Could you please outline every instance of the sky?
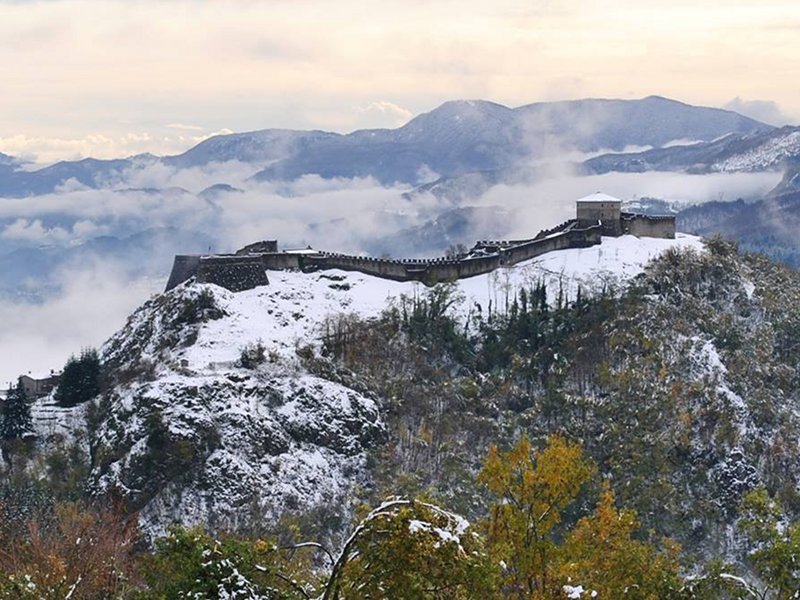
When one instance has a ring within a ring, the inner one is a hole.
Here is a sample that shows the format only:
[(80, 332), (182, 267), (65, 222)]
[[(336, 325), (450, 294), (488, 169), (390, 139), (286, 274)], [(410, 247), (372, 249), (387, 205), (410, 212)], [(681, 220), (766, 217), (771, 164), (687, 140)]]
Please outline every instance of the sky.
[(728, 107), (777, 124), (800, 121), (800, 43), (800, 4), (792, 0), (743, 1), (739, 0), (599, 0), (587, 1), (515, 0), (204, 0), (0, 0), (0, 151), (42, 162), (87, 156), (116, 157), (145, 152), (164, 154), (179, 152), (216, 133), (274, 127), (347, 131), (369, 127), (395, 127), (449, 99), (480, 98), (515, 106), (537, 101), (591, 97), (634, 98), (657, 94), (696, 104)]

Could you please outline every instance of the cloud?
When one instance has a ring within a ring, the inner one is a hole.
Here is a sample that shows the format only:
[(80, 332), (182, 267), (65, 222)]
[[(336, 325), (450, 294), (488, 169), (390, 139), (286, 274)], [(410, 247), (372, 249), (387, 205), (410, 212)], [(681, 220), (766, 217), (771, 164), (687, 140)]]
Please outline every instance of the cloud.
[(765, 123), (776, 126), (780, 126), (797, 123), (797, 120), (784, 113), (776, 102), (763, 100), (745, 100), (737, 96), (725, 104), (724, 108), (737, 112), (741, 114)]
[(388, 101), (376, 101), (370, 103), (365, 106), (356, 108), (356, 119), (354, 124), (356, 128), (362, 129), (381, 128), (395, 128), (403, 125), (411, 119), (413, 115), (411, 111), (398, 105)]
[[(248, 130), (270, 127), (351, 129), (360, 116), (368, 126), (392, 126), (403, 122), (403, 110), (416, 114), (449, 99), (483, 97), (511, 106), (566, 96), (637, 97), (658, 93), (696, 103), (718, 105), (733, 97), (756, 97), (766, 93), (790, 114), (800, 114), (800, 104), (793, 86), (798, 77), (798, 45), (791, 29), (775, 29), (776, 24), (796, 22), (796, 5), (786, 0), (753, 6), (716, 0), (706, 2), (638, 3), (606, 1), (578, 7), (556, 2), (521, 3), (517, 0), (448, 2), (377, 0), (366, 15), (363, 2), (344, 0), (334, 7), (322, 0), (294, 2), (260, 0), (237, 2), (75, 0), (68, 2), (0, 3), (0, 64), (6, 66), (0, 136), (74, 141), (98, 133), (115, 142), (129, 132), (146, 133), (153, 139), (146, 149), (130, 142), (112, 155), (177, 151), (181, 143), (163, 143), (162, 132), (181, 132), (164, 124)], [(89, 154), (69, 144), (61, 148), (27, 148), (43, 161)], [(387, 109), (382, 102), (394, 103), (401, 111)]]
[[(320, 249), (356, 253), (364, 252), (401, 231), (432, 222), (452, 205), (429, 194), (420, 194), (411, 202), (402, 197), (407, 188), (384, 188), (371, 179), (326, 179), (309, 175), (292, 182), (249, 182), (246, 165), (227, 163), (180, 171), (153, 164), (129, 173), (128, 185), (161, 187), (161, 192), (131, 189), (109, 190), (64, 189), (59, 193), (20, 199), (7, 199), (0, 203), (0, 255), (5, 244), (72, 244), (96, 235), (126, 236), (153, 227), (175, 226), (210, 236), (213, 251), (231, 251), (256, 240), (277, 238), (282, 247), (311, 245)], [(124, 323), (125, 317), (151, 293), (160, 290), (167, 275), (169, 258), (178, 248), (170, 250), (170, 256), (135, 254), (139, 262), (153, 262), (135, 280), (129, 280), (133, 265), (111, 262), (99, 254), (93, 258), (82, 257), (80, 265), (55, 274), (61, 292), (38, 306), (0, 300), (0, 356), (0, 382), (26, 371), (59, 368), (70, 354), (87, 345), (98, 345)], [(739, 174), (687, 175), (677, 173), (607, 174), (589, 177), (574, 177), (566, 170), (553, 169), (546, 180), (524, 185), (496, 185), (472, 204), (481, 207), (496, 207), (508, 214), (507, 237), (527, 237), (574, 216), (574, 199), (599, 190), (630, 200), (646, 195), (683, 203), (760, 196), (776, 184), (779, 174)], [(237, 180), (241, 191), (221, 192), (208, 202), (185, 190), (200, 190), (211, 182)], [(486, 223), (471, 223), (470, 231), (497, 226), (497, 218), (486, 217)], [(406, 248), (407, 253), (415, 255), (415, 248)]]
[(69, 238), (69, 233), (62, 228), (58, 227), (47, 228), (43, 225), (41, 220), (38, 219), (31, 221), (21, 218), (15, 221), (3, 229), (0, 233), (0, 238), (8, 240), (20, 240), (38, 243), (58, 241), (63, 242)]
[(192, 131), (203, 131), (204, 128), (199, 126), (194, 125), (190, 125), (179, 123), (173, 123), (165, 125), (168, 128), (181, 130)]
[(0, 363), (0, 387), (29, 371), (36, 373), (62, 368), (70, 355), (79, 353), (81, 348), (100, 345), (116, 330), (123, 325), (128, 315), (151, 294), (160, 290), (162, 283), (145, 280), (133, 282), (114, 276), (120, 270), (112, 263), (99, 261), (62, 274), (63, 292), (45, 304), (22, 304), (0, 300), (0, 348), (3, 359)]
[[(198, 134), (190, 133), (203, 130), (190, 125), (171, 124), (164, 127), (170, 132), (164, 132), (159, 130), (127, 132), (115, 135), (110, 133), (93, 133), (81, 137), (69, 138), (31, 136), (20, 134), (4, 137), (0, 136), (0, 151), (31, 162), (25, 167), (31, 169), (61, 160), (77, 160), (88, 157), (103, 159), (113, 159), (147, 153), (162, 155), (178, 154), (213, 136), (232, 133), (230, 129), (224, 128), (213, 132)], [(173, 133), (175, 129), (186, 133)]]

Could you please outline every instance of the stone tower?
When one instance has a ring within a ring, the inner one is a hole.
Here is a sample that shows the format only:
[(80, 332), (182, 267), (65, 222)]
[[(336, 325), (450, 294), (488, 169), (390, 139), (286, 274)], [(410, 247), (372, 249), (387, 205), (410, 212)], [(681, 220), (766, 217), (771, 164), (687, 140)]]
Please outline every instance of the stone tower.
[(604, 235), (613, 236), (618, 236), (622, 234), (621, 227), (621, 200), (612, 196), (599, 192), (577, 200), (577, 218), (579, 227), (587, 227), (601, 222)]

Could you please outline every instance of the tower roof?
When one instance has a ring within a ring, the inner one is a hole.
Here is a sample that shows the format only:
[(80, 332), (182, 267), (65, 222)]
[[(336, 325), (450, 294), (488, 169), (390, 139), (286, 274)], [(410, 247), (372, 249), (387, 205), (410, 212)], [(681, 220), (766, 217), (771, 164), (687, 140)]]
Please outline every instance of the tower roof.
[(612, 196), (601, 192), (597, 192), (578, 199), (577, 202), (622, 202), (622, 200), (618, 198)]

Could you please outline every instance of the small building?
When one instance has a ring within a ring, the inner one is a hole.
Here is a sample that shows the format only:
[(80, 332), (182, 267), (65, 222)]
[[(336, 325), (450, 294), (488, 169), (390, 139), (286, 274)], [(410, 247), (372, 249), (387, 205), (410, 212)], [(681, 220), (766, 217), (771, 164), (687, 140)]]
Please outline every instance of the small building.
[(621, 210), (622, 200), (604, 193), (598, 192), (576, 200), (578, 227), (587, 227), (601, 223), (604, 235), (613, 236), (621, 236)]
[(27, 397), (31, 400), (43, 397), (47, 395), (59, 385), (61, 373), (59, 372), (50, 371), (50, 374), (40, 375), (25, 374), (19, 377)]

